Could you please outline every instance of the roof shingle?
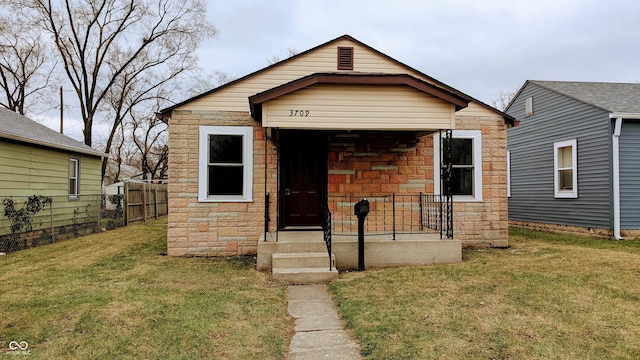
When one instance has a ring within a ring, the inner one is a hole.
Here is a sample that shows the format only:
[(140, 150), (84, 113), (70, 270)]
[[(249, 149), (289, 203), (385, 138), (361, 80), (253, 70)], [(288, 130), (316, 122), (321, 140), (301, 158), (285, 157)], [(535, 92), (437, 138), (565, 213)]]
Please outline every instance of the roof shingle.
[(530, 80), (529, 82), (548, 89), (565, 95), (610, 112), (629, 113), (640, 113), (640, 83), (617, 83), (595, 82), (578, 82), (556, 81), (538, 81)]
[(4, 138), (27, 143), (58, 149), (80, 153), (95, 156), (105, 157), (106, 154), (75, 140), (57, 132), (49, 128), (26, 117), (6, 108), (0, 107), (0, 138)]

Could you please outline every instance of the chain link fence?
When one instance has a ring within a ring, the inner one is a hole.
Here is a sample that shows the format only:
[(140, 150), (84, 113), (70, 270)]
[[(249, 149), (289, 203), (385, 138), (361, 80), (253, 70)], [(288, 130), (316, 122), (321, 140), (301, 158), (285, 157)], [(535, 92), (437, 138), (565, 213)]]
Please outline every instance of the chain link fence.
[(119, 206), (112, 210), (105, 210), (106, 197), (101, 194), (72, 196), (67, 195), (51, 196), (34, 195), (30, 196), (0, 196), (0, 253), (7, 253), (90, 234), (103, 230), (112, 229), (124, 224), (122, 205), (124, 199), (113, 199)]

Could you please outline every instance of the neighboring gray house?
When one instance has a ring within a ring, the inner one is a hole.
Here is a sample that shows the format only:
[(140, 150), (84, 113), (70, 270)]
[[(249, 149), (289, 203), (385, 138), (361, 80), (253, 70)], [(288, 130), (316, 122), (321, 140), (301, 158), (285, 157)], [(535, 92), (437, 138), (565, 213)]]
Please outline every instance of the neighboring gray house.
[(511, 225), (576, 233), (588, 232), (592, 234), (612, 236), (617, 239), (640, 236), (640, 83), (616, 83), (541, 81), (528, 80), (520, 89), (505, 111), (520, 121), (519, 126), (508, 129), (508, 147), (510, 154), (510, 182), (509, 217)]

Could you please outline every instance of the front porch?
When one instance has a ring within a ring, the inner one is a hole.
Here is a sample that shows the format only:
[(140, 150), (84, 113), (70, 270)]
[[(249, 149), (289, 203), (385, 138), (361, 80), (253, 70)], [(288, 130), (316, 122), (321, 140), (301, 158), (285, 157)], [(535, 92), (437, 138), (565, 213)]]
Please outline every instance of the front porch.
[[(392, 240), (392, 235), (373, 235), (365, 236), (365, 265), (367, 269), (388, 267), (426, 265), (461, 262), (462, 258), (462, 248), (460, 240), (450, 239), (441, 239), (438, 233), (409, 234), (396, 234), (396, 240)], [(262, 234), (258, 244), (257, 265), (257, 271), (268, 271), (272, 270), (274, 254), (287, 253), (322, 253), (326, 270), (329, 269), (330, 262), (323, 236), (323, 231), (282, 231), (278, 233), (278, 241), (275, 241), (275, 233)], [(336, 262), (332, 265), (339, 270), (349, 270), (356, 269), (358, 265), (358, 241), (357, 236), (336, 235), (332, 237), (332, 253)]]
[[(450, 197), (421, 194), (415, 195), (401, 194), (367, 196), (369, 211), (367, 217), (362, 219), (362, 232), (364, 240), (364, 269), (403, 266), (414, 266), (461, 262), (461, 241), (452, 239)], [(274, 280), (285, 283), (316, 283), (329, 281), (338, 278), (338, 270), (349, 270), (361, 268), (359, 250), (359, 230), (358, 217), (354, 213), (354, 205), (360, 198), (350, 195), (326, 197), (322, 213), (322, 226), (297, 227), (269, 232), (265, 230), (258, 241), (257, 266), (258, 271), (271, 271)]]
[(272, 271), (274, 279), (289, 282), (303, 281), (290, 274), (297, 272), (310, 283), (337, 277), (337, 270), (358, 269), (358, 220), (354, 213), (354, 204), (365, 197), (370, 203), (370, 212), (364, 226), (364, 248), (365, 268), (461, 262), (461, 242), (453, 239), (453, 208), (450, 183), (452, 178), (451, 149), (452, 130), (456, 124), (456, 111), (468, 106), (468, 99), (414, 77), (396, 74), (338, 73), (316, 73), (248, 97), (253, 118), (266, 129), (263, 138), (265, 145), (264, 230), (258, 242), (258, 271)]

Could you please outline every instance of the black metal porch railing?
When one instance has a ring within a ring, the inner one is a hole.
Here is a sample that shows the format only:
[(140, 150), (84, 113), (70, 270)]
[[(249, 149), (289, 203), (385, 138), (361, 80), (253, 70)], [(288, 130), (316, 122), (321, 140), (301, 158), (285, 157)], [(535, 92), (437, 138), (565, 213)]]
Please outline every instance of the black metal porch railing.
[(357, 218), (354, 214), (354, 204), (364, 197), (370, 202), (370, 212), (366, 219), (364, 226), (366, 235), (391, 235), (394, 241), (397, 234), (414, 234), (440, 232), (440, 238), (453, 238), (452, 223), (452, 211), (447, 211), (450, 201), (449, 197), (442, 195), (421, 194), (396, 194), (364, 196), (360, 195), (336, 195), (328, 196), (326, 210), (329, 214), (331, 225), (329, 230), (335, 235), (350, 236), (357, 236)]
[(441, 239), (446, 238), (453, 238), (453, 220), (451, 196), (439, 195), (424, 194), (420, 193), (421, 221), (421, 227), (429, 229), (439, 232)]
[(329, 270), (332, 271), (332, 218), (331, 220), (332, 215), (327, 206), (323, 206), (323, 220), (322, 224), (324, 236), (324, 242), (325, 242), (329, 257)]

